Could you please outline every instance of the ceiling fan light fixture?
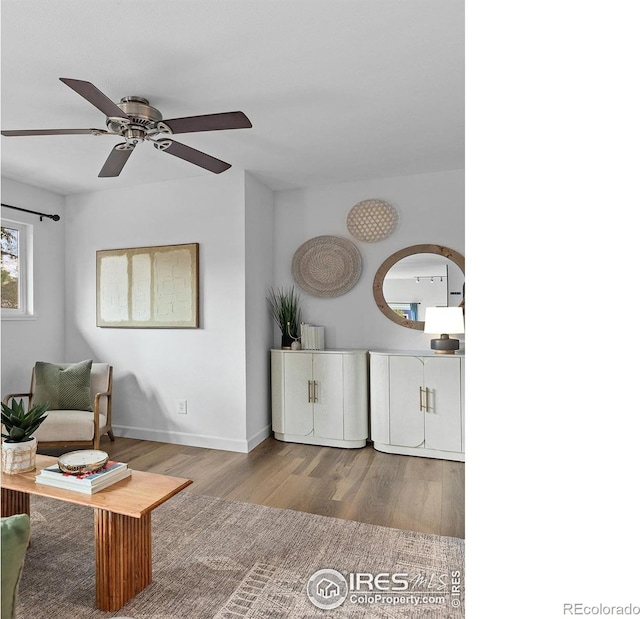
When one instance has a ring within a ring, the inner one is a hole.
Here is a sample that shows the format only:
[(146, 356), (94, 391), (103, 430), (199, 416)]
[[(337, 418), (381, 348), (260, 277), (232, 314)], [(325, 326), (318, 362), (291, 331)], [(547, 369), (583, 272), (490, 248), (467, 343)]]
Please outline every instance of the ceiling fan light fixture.
[(137, 141), (146, 139), (147, 133), (143, 130), (139, 128), (135, 127), (129, 127), (121, 134), (129, 141)]

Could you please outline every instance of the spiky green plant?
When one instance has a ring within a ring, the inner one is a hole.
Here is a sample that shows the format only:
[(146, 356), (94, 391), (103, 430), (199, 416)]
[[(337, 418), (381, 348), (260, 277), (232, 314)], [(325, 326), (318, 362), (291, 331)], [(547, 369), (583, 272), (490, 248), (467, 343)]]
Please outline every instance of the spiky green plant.
[(301, 311), (299, 294), (295, 290), (293, 285), (287, 288), (270, 289), (268, 292), (268, 298), (271, 315), (283, 334), (287, 334), (293, 338), (298, 338), (300, 334)]
[(5, 442), (14, 443), (25, 442), (31, 440), (33, 434), (46, 418), (45, 414), (48, 409), (48, 404), (42, 404), (34, 406), (29, 410), (25, 412), (23, 400), (12, 398), (11, 407), (2, 402), (1, 422), (8, 434), (2, 433), (1, 436), (5, 438)]

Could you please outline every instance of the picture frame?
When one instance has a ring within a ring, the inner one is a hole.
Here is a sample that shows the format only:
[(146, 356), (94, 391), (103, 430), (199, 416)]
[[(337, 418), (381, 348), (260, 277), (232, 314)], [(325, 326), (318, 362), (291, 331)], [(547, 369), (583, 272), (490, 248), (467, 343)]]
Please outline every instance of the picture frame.
[(199, 243), (184, 244), (101, 250), (96, 251), (96, 325), (100, 327), (121, 328), (199, 328)]

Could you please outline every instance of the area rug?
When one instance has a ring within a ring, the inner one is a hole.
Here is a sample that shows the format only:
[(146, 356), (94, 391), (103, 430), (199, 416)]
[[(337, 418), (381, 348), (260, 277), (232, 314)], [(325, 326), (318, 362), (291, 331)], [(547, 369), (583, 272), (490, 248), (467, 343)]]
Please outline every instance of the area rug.
[(314, 618), (318, 617), (356, 618), (425, 617), (435, 619), (459, 619), (464, 617), (464, 541), (457, 538), (436, 536), (287, 510), (200, 496), (183, 492), (152, 512), (153, 582), (116, 613), (103, 612), (94, 608), (94, 576), (93, 516), (89, 508), (33, 496), (31, 506), (32, 536), (19, 589), (16, 619), (73, 619), (115, 617), (139, 619), (211, 619)]

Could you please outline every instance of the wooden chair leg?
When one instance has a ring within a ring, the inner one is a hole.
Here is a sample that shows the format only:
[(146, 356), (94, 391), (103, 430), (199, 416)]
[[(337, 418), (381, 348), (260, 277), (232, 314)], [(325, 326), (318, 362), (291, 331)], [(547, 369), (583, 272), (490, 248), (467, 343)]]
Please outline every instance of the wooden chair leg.
[(113, 443), (115, 440), (114, 434), (113, 434), (112, 430), (110, 430), (107, 432), (108, 436)]

